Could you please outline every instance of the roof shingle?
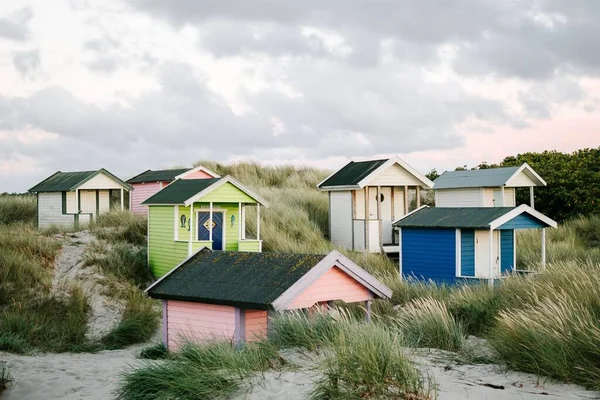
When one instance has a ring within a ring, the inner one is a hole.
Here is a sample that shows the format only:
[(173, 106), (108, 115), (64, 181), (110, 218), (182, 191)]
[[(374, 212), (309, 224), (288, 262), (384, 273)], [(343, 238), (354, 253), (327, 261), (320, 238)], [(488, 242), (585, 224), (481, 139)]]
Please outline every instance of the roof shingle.
[(52, 175), (28, 190), (31, 192), (48, 192), (69, 191), (80, 183), (96, 173), (98, 172), (96, 171), (59, 172)]
[(389, 160), (387, 159), (382, 159), (380, 160), (373, 160), (357, 162), (352, 161), (336, 172), (320, 184), (319, 188), (342, 186), (352, 186), (356, 185), (383, 164)]
[(149, 170), (135, 176), (127, 181), (130, 184), (134, 183), (151, 182), (167, 182), (174, 181), (175, 177), (186, 172), (190, 170), (189, 168), (185, 168), (181, 169), (154, 170)]
[(487, 207), (459, 208), (425, 207), (393, 224), (397, 227), (424, 228), (460, 228), (489, 229), (490, 223), (514, 209), (513, 207)]
[(518, 171), (520, 167), (505, 167), (501, 168), (494, 168), (474, 170), (456, 171), (446, 171), (434, 181), (434, 189), (464, 188), (479, 187), (497, 187), (504, 186), (511, 177)]
[(326, 255), (213, 251), (206, 248), (201, 250), (148, 290), (149, 297), (168, 300), (190, 301), (262, 309), (270, 309), (272, 303), (324, 258)]
[(182, 204), (187, 200), (224, 178), (209, 178), (205, 179), (187, 179), (185, 180), (179, 179), (170, 184), (143, 202), (141, 203), (146, 205), (151, 204)]

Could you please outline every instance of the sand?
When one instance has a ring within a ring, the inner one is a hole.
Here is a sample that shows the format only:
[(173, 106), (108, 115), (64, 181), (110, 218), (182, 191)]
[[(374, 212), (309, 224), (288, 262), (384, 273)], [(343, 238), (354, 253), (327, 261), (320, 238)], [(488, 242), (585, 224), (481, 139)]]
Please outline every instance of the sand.
[(105, 278), (94, 266), (84, 267), (83, 262), (83, 255), (86, 247), (95, 239), (89, 231), (85, 230), (79, 232), (55, 235), (63, 241), (63, 246), (60, 254), (56, 262), (55, 273), (52, 284), (55, 290), (64, 290), (65, 285), (78, 284), (84, 291), (89, 299), (91, 310), (88, 333), (88, 337), (99, 337), (119, 322), (123, 308), (120, 302), (106, 295), (107, 290), (103, 283)]

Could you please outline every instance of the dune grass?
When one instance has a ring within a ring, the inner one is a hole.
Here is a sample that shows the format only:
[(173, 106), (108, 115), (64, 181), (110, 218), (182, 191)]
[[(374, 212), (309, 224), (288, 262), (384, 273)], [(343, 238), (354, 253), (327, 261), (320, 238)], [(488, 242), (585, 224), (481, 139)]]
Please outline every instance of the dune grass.
[(146, 246), (147, 226), (147, 222), (146, 217), (133, 214), (128, 211), (113, 210), (108, 213), (102, 214), (96, 220), (90, 224), (90, 229), (97, 238), (118, 244), (127, 243), (140, 246)]
[(0, 194), (0, 225), (9, 224), (20, 223), (33, 226), (36, 222), (37, 210), (37, 205), (36, 196), (28, 194), (18, 195)]
[(122, 282), (130, 282), (134, 285), (142, 289), (146, 287), (152, 278), (147, 263), (147, 251), (145, 248), (139, 249), (127, 243), (119, 243), (112, 245), (108, 245), (104, 242), (94, 241), (85, 249), (84, 260), (85, 265), (98, 267), (102, 273)]

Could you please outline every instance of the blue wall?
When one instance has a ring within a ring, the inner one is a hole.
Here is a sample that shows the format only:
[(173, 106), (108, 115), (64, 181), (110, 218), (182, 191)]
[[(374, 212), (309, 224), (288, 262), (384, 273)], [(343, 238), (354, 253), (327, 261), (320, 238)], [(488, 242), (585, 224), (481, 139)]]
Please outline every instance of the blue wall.
[(546, 224), (531, 216), (529, 214), (523, 213), (513, 218), (513, 219), (502, 225), (498, 228), (503, 230), (516, 229), (539, 228), (543, 228), (548, 226)]
[(461, 276), (475, 276), (475, 248), (474, 229), (461, 229)]
[(456, 276), (456, 236), (455, 229), (432, 229), (402, 228), (401, 232), (402, 236), (402, 247), (401, 251), (402, 263), (402, 272), (405, 277), (409, 277), (413, 276), (418, 279), (433, 280), (439, 283), (454, 283)]
[(512, 271), (513, 267), (514, 257), (514, 241), (513, 230), (500, 230), (501, 252), (501, 273), (504, 274), (508, 272)]

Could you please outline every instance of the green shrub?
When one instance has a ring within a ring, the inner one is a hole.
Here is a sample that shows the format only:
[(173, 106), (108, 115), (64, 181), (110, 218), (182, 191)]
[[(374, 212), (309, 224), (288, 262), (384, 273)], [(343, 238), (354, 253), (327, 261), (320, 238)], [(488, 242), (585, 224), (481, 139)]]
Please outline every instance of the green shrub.
[(311, 399), (321, 399), (402, 398), (421, 399), (430, 398), (428, 392), (418, 371), (404, 352), (403, 348), (404, 344), (399, 332), (379, 326), (363, 324), (350, 327), (341, 331), (329, 344), (332, 354), (325, 359), (320, 369), (324, 376), (317, 381), (311, 395)]
[(551, 377), (564, 382), (573, 382), (595, 390), (600, 389), (600, 320), (585, 306), (577, 303), (564, 294), (553, 299), (547, 298), (531, 308), (523, 310), (507, 310), (501, 312), (496, 325), (492, 330), (489, 337), (491, 345), (510, 368)]
[(416, 299), (405, 305), (399, 310), (398, 321), (399, 326), (408, 342), (418, 347), (428, 347), (442, 349), (450, 351), (457, 351), (461, 349), (463, 345), (465, 337), (462, 325), (455, 320), (448, 310), (445, 304), (437, 300), (428, 297), (421, 299)]

